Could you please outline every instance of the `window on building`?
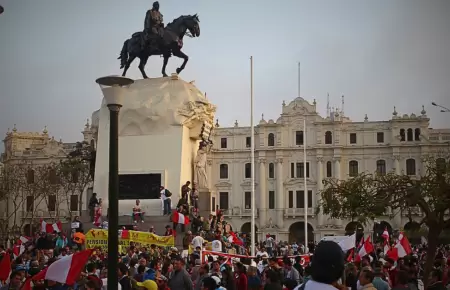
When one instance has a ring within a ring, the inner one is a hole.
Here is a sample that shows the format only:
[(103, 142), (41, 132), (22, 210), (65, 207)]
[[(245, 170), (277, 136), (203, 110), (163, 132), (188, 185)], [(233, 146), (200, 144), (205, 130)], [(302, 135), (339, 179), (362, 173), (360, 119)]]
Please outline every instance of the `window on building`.
[(304, 132), (302, 131), (296, 131), (296, 145), (303, 145), (304, 143)]
[(326, 131), (325, 134), (325, 144), (331, 144), (333, 143), (332, 132), (330, 131)]
[(442, 174), (446, 172), (447, 164), (446, 160), (443, 158), (439, 158), (437, 159), (436, 160), (436, 168), (438, 173)]
[(290, 169), (291, 173), (291, 178), (295, 178), (295, 163), (291, 163), (291, 171)]
[[(299, 178), (304, 178), (304, 163), (302, 162), (298, 163), (296, 163), (297, 172), (296, 177)], [(306, 177), (309, 178), (309, 162), (307, 162), (306, 165)]]
[(358, 175), (358, 162), (354, 160), (353, 160), (349, 162), (349, 176), (353, 177)]
[(219, 192), (219, 205), (220, 209), (227, 210), (229, 209), (229, 193), (227, 192)]
[(269, 209), (275, 209), (275, 191), (269, 191)]
[(400, 129), (400, 139), (401, 141), (405, 141), (406, 140), (405, 137), (405, 129)]
[(413, 131), (410, 127), (408, 130), (407, 128), (407, 141), (413, 141)]
[(269, 163), (269, 178), (275, 178), (275, 170), (274, 163)]
[(79, 179), (79, 171), (75, 170), (71, 172), (71, 182), (74, 183), (78, 183)]
[(332, 162), (330, 161), (329, 160), (326, 164), (326, 176), (328, 177), (332, 177)]
[(252, 174), (251, 170), (252, 172), (251, 167), (251, 163), (246, 163), (245, 166), (245, 178), (251, 178), (251, 172)]
[(245, 192), (244, 195), (244, 203), (245, 209), (251, 209), (251, 192)]
[(27, 174), (27, 183), (30, 184), (34, 184), (35, 180), (34, 181), (35, 177), (35, 173), (34, 170), (30, 169), (28, 169)]
[(377, 135), (377, 143), (384, 143), (384, 132), (378, 132)]
[(377, 174), (381, 175), (385, 175), (386, 173), (386, 164), (385, 160), (377, 160), (376, 163), (377, 170)]
[(78, 211), (79, 207), (79, 196), (77, 195), (71, 195), (70, 198), (70, 211)]
[(273, 133), (269, 133), (268, 136), (268, 146), (274, 146), (275, 144), (275, 137)]
[(32, 196), (27, 196), (26, 201), (26, 208), (27, 212), (33, 212), (34, 208), (34, 197)]
[(216, 208), (216, 198), (215, 197), (211, 197), (211, 207), (214, 211)]
[(246, 137), (246, 148), (251, 148), (251, 137)]
[(228, 164), (220, 164), (219, 169), (219, 178), (222, 179), (228, 179)]
[(409, 175), (416, 175), (416, 163), (414, 159), (407, 159), (406, 162), (406, 174)]
[(415, 137), (415, 141), (419, 141), (421, 140), (420, 135), (421, 135), (421, 131), (420, 128), (416, 128), (414, 132)]
[(48, 211), (56, 211), (56, 201), (57, 203), (56, 195), (49, 195), (48, 198)]
[(49, 180), (50, 184), (56, 184), (58, 183), (56, 171), (54, 168), (50, 168), (48, 172), (49, 176)]
[(350, 144), (356, 144), (357, 142), (357, 137), (356, 133), (350, 133)]
[[(304, 190), (298, 190), (300, 191), (296, 191), (296, 208), (304, 208), (305, 203), (304, 200), (305, 196), (304, 195)], [(308, 208), (312, 208), (312, 191), (310, 190), (308, 190), (308, 198), (307, 202), (308, 204)]]
[(221, 138), (221, 147), (222, 149), (226, 149), (227, 147), (227, 138)]
[(294, 208), (294, 195), (293, 191), (289, 191), (288, 194), (288, 208)]

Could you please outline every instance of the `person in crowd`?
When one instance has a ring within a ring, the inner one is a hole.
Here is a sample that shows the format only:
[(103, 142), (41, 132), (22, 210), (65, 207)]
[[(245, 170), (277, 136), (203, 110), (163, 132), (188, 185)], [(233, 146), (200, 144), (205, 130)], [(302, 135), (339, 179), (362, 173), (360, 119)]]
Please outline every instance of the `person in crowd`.
[(93, 193), (90, 199), (88, 204), (89, 214), (92, 223), (93, 222), (94, 222), (95, 213), (95, 209), (99, 202), (97, 198), (97, 194), (95, 193)]
[(431, 273), (427, 290), (447, 290), (444, 288), (446, 288), (442, 281), (442, 273), (440, 269), (433, 269)]
[(140, 201), (141, 200), (137, 199), (133, 208), (132, 217), (132, 221), (133, 223), (137, 223), (139, 219), (142, 222), (140, 223), (144, 223), (144, 212), (141, 210)]
[(221, 267), (222, 280), (221, 278), (221, 286), (228, 290), (240, 290), (236, 288), (236, 282), (230, 266), (226, 264)]
[(373, 283), (374, 275), (373, 271), (367, 268), (365, 268), (360, 272), (359, 276), (359, 280), (361, 287), (360, 289), (363, 290), (376, 290), (378, 289), (374, 287)]
[(172, 211), (171, 199), (172, 193), (163, 186), (161, 186), (160, 189), (160, 197), (162, 201), (163, 213), (163, 215), (171, 215)]
[[(201, 290), (202, 285), (205, 278), (210, 277), (209, 274), (209, 272), (210, 268), (208, 264), (204, 263), (205, 264), (199, 265), (199, 267), (198, 278), (197, 276), (194, 282), (194, 289), (197, 290)], [(199, 260), (195, 262), (196, 263), (201, 261)], [(198, 264), (200, 264), (199, 262)]]
[(236, 281), (236, 285), (237, 289), (241, 290), (248, 290), (248, 281), (246, 269), (244, 265), (242, 263), (238, 262), (235, 265)]
[(385, 278), (385, 276), (381, 268), (375, 268), (374, 271), (374, 278), (372, 282), (373, 286), (378, 290), (389, 290), (390, 288), (388, 283), (384, 280)]
[(102, 224), (102, 199), (100, 198), (99, 197), (98, 202), (95, 208), (94, 218), (94, 222), (93, 223), (96, 227), (100, 227)]
[(284, 261), (284, 279), (297, 281), (296, 282), (296, 285), (300, 284), (301, 280), (300, 274), (299, 273), (293, 266), (292, 260), (288, 258), (285, 258)]
[(187, 272), (184, 267), (185, 266), (185, 262), (184, 260), (180, 258), (176, 258), (174, 261), (173, 266), (173, 271), (170, 273), (168, 287), (171, 289), (176, 289), (193, 290), (193, 284)]

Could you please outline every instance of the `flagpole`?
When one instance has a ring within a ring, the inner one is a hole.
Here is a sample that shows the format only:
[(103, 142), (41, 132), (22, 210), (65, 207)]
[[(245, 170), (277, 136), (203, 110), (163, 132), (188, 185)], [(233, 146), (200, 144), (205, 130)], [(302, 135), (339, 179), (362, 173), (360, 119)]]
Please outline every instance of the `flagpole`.
[(255, 154), (254, 127), (254, 123), (253, 119), (254, 109), (253, 79), (253, 55), (250, 58), (250, 115), (251, 121), (250, 119), (251, 139), (251, 256), (255, 257), (255, 245), (256, 241), (255, 222)]
[[(307, 139), (306, 116), (304, 116), (303, 125), (303, 136), (304, 140), (303, 145), (303, 157), (304, 182), (304, 224), (305, 250), (309, 249), (308, 248), (308, 201), (307, 178), (307, 154), (306, 150), (307, 144), (308, 139)], [(301, 65), (299, 61), (298, 64), (298, 97), (301, 97), (301, 69), (300, 71)]]

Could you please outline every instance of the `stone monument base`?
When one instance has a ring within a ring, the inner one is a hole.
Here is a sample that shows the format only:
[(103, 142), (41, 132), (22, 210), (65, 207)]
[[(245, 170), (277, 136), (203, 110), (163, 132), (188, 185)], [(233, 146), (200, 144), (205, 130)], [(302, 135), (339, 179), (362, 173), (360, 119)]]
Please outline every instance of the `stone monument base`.
[(214, 210), (212, 207), (212, 196), (211, 192), (207, 189), (203, 189), (199, 190), (199, 201), (198, 199), (199, 214), (205, 218), (207, 218)]

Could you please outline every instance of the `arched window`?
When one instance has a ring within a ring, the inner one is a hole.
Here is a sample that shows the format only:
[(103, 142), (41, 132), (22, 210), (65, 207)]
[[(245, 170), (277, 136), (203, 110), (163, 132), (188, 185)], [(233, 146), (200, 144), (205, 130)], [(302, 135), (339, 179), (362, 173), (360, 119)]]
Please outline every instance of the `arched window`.
[(275, 142), (275, 138), (273, 133), (269, 133), (268, 136), (268, 146), (274, 146)]
[(349, 176), (353, 177), (358, 175), (358, 162), (354, 160), (353, 160), (349, 162)]
[(386, 173), (386, 164), (385, 160), (377, 160), (376, 164), (377, 170), (376, 169), (377, 173), (377, 174), (381, 175), (385, 175)]
[(413, 138), (413, 131), (410, 127), (407, 131), (407, 141), (411, 141), (415, 140)]
[(251, 163), (246, 163), (245, 166), (245, 178), (251, 178)]
[(416, 175), (416, 163), (414, 159), (407, 159), (406, 162), (406, 174), (409, 175)]
[(420, 141), (420, 138), (421, 132), (420, 128), (416, 128), (414, 132), (415, 137), (415, 141)]
[(330, 131), (326, 131), (325, 134), (325, 144), (332, 144), (333, 140), (332, 139), (332, 132)]
[(27, 182), (28, 184), (32, 184), (35, 182), (34, 178), (35, 180), (35, 174), (34, 170), (30, 169), (28, 169), (27, 174)]
[(332, 177), (332, 162), (330, 161), (328, 161), (326, 165), (326, 176), (328, 177)]
[(400, 129), (400, 137), (401, 141), (405, 141), (405, 129)]
[(219, 169), (219, 178), (222, 179), (228, 179), (228, 165), (226, 164), (220, 164)]
[(275, 170), (274, 163), (269, 163), (269, 178), (275, 178)]

